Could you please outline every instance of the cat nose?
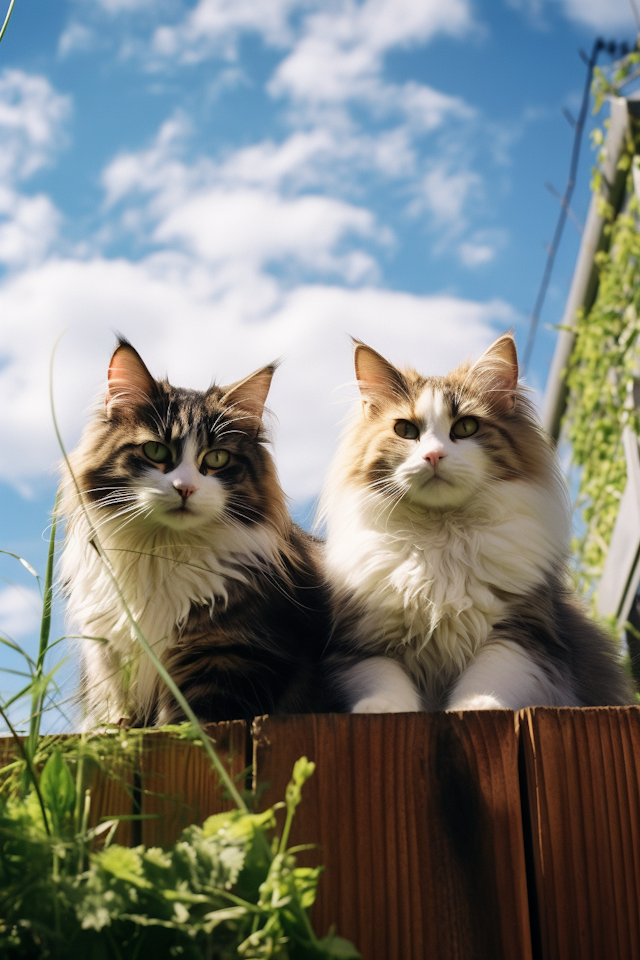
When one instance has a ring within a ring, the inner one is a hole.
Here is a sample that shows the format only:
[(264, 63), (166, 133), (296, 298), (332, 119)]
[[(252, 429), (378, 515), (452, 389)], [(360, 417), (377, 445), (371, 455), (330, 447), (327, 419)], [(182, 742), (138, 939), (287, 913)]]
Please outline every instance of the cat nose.
[(423, 459), (429, 462), (434, 469), (435, 469), (439, 461), (446, 456), (445, 452), (441, 450), (430, 450), (423, 453)]
[(174, 480), (173, 485), (179, 493), (183, 500), (185, 500), (195, 492), (196, 487), (190, 485), (186, 482), (179, 480)]

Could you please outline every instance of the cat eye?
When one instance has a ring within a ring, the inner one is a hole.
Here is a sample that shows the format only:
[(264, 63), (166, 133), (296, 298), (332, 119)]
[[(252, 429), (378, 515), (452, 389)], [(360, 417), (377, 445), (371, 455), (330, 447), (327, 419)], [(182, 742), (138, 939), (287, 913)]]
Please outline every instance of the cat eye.
[(401, 419), (396, 422), (394, 428), (394, 432), (403, 439), (411, 440), (415, 440), (419, 438), (419, 430), (416, 425), (409, 421)]
[(231, 456), (229, 452), (225, 450), (220, 449), (210, 451), (203, 457), (203, 464), (208, 468), (214, 470), (218, 470), (229, 464)]
[(479, 422), (473, 417), (468, 416), (462, 418), (454, 424), (451, 430), (451, 434), (452, 438), (464, 439), (475, 434), (479, 428)]
[(155, 441), (149, 441), (143, 445), (142, 450), (147, 458), (154, 463), (165, 464), (172, 460), (172, 455), (171, 450), (165, 444)]

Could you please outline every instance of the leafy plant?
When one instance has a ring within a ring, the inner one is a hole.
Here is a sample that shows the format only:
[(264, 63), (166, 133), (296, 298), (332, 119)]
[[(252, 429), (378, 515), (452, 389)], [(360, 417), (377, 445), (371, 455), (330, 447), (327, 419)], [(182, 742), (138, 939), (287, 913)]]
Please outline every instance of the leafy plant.
[[(79, 804), (75, 781), (59, 748), (53, 749), (39, 777), (41, 806), (33, 786), (26, 795), (0, 799), (0, 955), (8, 960), (34, 957), (55, 960), (93, 960), (184, 957), (188, 960), (227, 960), (231, 958), (290, 960), (342, 958), (355, 960), (360, 956), (350, 943), (332, 935), (317, 939), (308, 918), (322, 868), (295, 867), (295, 849), (287, 849), (288, 831), (304, 785), (315, 765), (302, 757), (295, 765), (285, 802), (256, 815), (238, 809), (209, 817), (202, 826), (189, 826), (171, 849), (119, 846), (111, 842), (118, 820), (109, 820), (95, 828), (88, 828), (89, 795)], [(275, 809), (286, 805), (287, 815), (283, 835), (269, 844), (268, 833), (275, 827)], [(106, 835), (101, 851), (92, 848), (100, 834)], [(80, 825), (75, 812), (82, 807)]]
[[(601, 212), (605, 218), (604, 247), (595, 256), (599, 279), (597, 296), (589, 312), (579, 311), (576, 321), (576, 340), (566, 376), (570, 397), (563, 424), (573, 452), (573, 461), (580, 469), (580, 486), (576, 505), (584, 522), (584, 534), (574, 542), (578, 578), (584, 593), (590, 593), (601, 575), (626, 479), (626, 467), (621, 433), (627, 423), (638, 432), (640, 425), (634, 399), (634, 383), (640, 374), (638, 355), (638, 336), (640, 332), (640, 237), (639, 226), (640, 205), (634, 192), (632, 171), (640, 146), (640, 133), (634, 121), (618, 163), (618, 169), (627, 172), (626, 195), (630, 200), (618, 214), (601, 196)], [(595, 110), (599, 109), (606, 98), (640, 75), (640, 53), (635, 50), (614, 67), (609, 76), (602, 70), (596, 71), (594, 82)], [(591, 188), (597, 196), (601, 195), (602, 173), (595, 169)], [(603, 146), (603, 130), (596, 130), (593, 138), (596, 146)]]

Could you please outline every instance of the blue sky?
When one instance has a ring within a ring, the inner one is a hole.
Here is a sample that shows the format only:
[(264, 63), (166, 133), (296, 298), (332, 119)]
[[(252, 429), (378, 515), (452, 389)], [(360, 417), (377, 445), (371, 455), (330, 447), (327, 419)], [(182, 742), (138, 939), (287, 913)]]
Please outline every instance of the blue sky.
[[(55, 401), (66, 444), (75, 444), (92, 399), (101, 391), (116, 329), (129, 337), (154, 373), (193, 388), (238, 379), (277, 356), (284, 357), (269, 400), (277, 419), (275, 452), (284, 486), (300, 519), (309, 516), (353, 389), (349, 333), (394, 359), (437, 374), (485, 348), (494, 336), (513, 326), (522, 349), (559, 206), (543, 184), (564, 190), (573, 135), (561, 108), (577, 113), (586, 70), (576, 51), (590, 49), (596, 36), (634, 43), (635, 30), (628, 0), (267, 0), (18, 0), (0, 52), (0, 446), (0, 547), (21, 554), (43, 571), (46, 551), (43, 535), (55, 493), (57, 450), (48, 406), (49, 362), (55, 341), (66, 330), (55, 360)], [(37, 604), (29, 574), (6, 557), (0, 567), (0, 629), (33, 648)], [(569, 222), (542, 319), (548, 326), (560, 321), (580, 236)], [(528, 381), (542, 391), (556, 334), (541, 326)], [(592, 156), (586, 139), (573, 207), (579, 220), (585, 220)]]

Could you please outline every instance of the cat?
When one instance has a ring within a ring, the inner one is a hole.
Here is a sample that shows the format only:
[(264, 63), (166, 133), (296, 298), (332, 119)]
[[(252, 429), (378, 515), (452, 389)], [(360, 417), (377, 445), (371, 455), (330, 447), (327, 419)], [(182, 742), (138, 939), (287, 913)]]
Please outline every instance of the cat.
[(364, 713), (521, 708), (536, 705), (569, 706), (626, 704), (634, 702), (632, 688), (608, 638), (586, 615), (571, 590), (567, 570), (570, 517), (567, 491), (554, 449), (537, 421), (528, 394), (518, 382), (518, 362), (512, 333), (498, 338), (475, 364), (464, 363), (444, 377), (423, 377), (412, 369), (398, 369), (365, 344), (355, 340), (355, 368), (361, 399), (331, 467), (319, 514), (327, 529), (326, 568), (337, 596), (331, 669), (343, 709)]
[[(271, 712), (305, 712), (321, 709), (318, 664), (330, 630), (330, 605), (318, 562), (316, 540), (292, 523), (266, 440), (263, 412), (275, 365), (266, 366), (230, 387), (213, 386), (204, 392), (178, 388), (154, 379), (131, 344), (121, 337), (109, 364), (106, 402), (99, 407), (69, 460), (89, 516), (142, 633), (171, 673), (199, 720), (204, 722), (244, 718)], [(142, 654), (106, 569), (92, 543), (90, 529), (71, 474), (63, 470), (63, 513), (69, 518), (61, 565), (69, 617), (84, 637), (80, 701), (85, 711), (85, 727), (123, 722), (140, 726), (177, 722), (185, 717), (148, 657)]]

